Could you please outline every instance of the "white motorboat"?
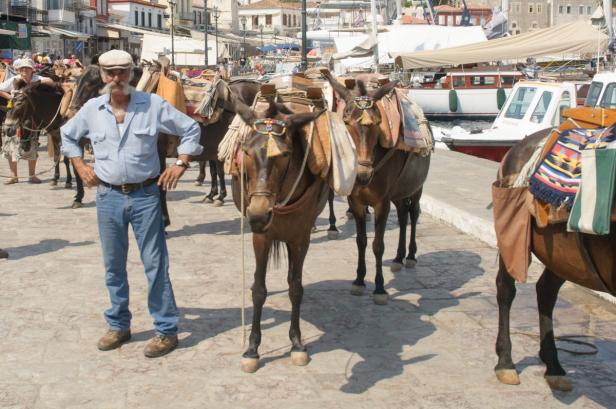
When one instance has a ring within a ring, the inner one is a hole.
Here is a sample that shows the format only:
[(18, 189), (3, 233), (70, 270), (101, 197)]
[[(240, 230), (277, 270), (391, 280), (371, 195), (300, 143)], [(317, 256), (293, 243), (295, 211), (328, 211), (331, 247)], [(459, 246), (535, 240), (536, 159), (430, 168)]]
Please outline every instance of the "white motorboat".
[(487, 129), (478, 131), (468, 131), (456, 126), (450, 130), (433, 127), (433, 132), (436, 140), (445, 144), (449, 149), (500, 162), (508, 150), (515, 144), (527, 136), (536, 132), (559, 125), (563, 119), (562, 114), (565, 109), (576, 107), (576, 85), (569, 82), (552, 82), (522, 81), (515, 84), (511, 94), (491, 127)]

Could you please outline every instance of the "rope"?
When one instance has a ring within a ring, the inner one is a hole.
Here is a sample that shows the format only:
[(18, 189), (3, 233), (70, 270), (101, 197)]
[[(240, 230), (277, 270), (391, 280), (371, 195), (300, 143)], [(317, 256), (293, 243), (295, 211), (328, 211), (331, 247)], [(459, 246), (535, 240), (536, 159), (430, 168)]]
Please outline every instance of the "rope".
[[(284, 201), (278, 204), (276, 206), (284, 207), (288, 203), (295, 191), (304, 172), (307, 161), (312, 143), (314, 132), (314, 121), (310, 121), (310, 132), (309, 139), (307, 144), (301, 168), (299, 173), (290, 191)], [(309, 106), (310, 112), (313, 112), (313, 106)]]
[[(573, 338), (592, 338), (592, 335), (565, 335), (561, 336), (554, 336), (555, 341), (559, 341), (565, 343), (584, 346), (590, 349), (587, 351), (579, 351), (558, 346), (556, 349), (562, 351), (570, 353), (574, 355), (594, 355), (598, 353), (598, 349), (597, 346), (589, 342), (578, 340)], [(521, 331), (511, 332), (512, 335), (523, 335), (531, 338), (538, 339), (539, 335), (532, 333)]]
[(56, 113), (52, 119), (44, 128), (38, 129), (31, 129), (23, 125), (21, 125), (21, 128), (25, 129), (32, 132), (39, 132), (46, 131), (48, 127), (52, 125), (55, 121), (61, 109), (62, 104), (59, 104), (58, 108), (56, 112)]

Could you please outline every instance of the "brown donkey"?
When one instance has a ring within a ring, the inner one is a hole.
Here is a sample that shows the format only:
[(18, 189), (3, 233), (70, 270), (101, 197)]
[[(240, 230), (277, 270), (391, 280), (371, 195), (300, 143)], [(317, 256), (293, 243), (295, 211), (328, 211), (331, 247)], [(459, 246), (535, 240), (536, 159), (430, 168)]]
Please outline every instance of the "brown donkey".
[(304, 126), (317, 118), (322, 111), (318, 112), (292, 114), (286, 107), (270, 102), (267, 112), (255, 112), (241, 102), (236, 100), (236, 110), (246, 124), (252, 128), (249, 134), (242, 142), (241, 147), (245, 170), (245, 196), (244, 206), (240, 206), (240, 179), (235, 175), (232, 181), (233, 198), (238, 209), (244, 207), (246, 216), (251, 227), (256, 265), (252, 289), (253, 317), (248, 349), (243, 353), (242, 370), (253, 373), (258, 367), (258, 349), (261, 342), (261, 329), (260, 325), (262, 310), (267, 295), (266, 274), (268, 259), (273, 246), (273, 257), (277, 258), (280, 241), (284, 242), (288, 252), (288, 275), (289, 295), (292, 305), (290, 330), (289, 335), (292, 343), (291, 356), (294, 365), (305, 365), (309, 362), (306, 349), (301, 340), (300, 323), (300, 306), (303, 294), (302, 279), (303, 263), (309, 247), (311, 230), (317, 217), (325, 206), (329, 190), (328, 183), (312, 174), (307, 167), (303, 167), (303, 159), (307, 149)]
[[(552, 316), (559, 290), (563, 284), (567, 280), (591, 289), (610, 292), (613, 296), (616, 292), (616, 223), (612, 222), (609, 235), (601, 236), (571, 233), (566, 231), (566, 223), (552, 224), (540, 229), (533, 221), (531, 232), (531, 250), (545, 266), (545, 270), (536, 284), (537, 300), (539, 313), (540, 343), (539, 356), (546, 365), (545, 378), (551, 388), (563, 391), (571, 390), (572, 386), (559, 362), (554, 336)], [(512, 347), (510, 335), (510, 310), (516, 291), (514, 280), (505, 267), (503, 260), (499, 256), (499, 268), (496, 280), (499, 315), (499, 323), (496, 347), (498, 362), (495, 368), (496, 375), (499, 381), (506, 384), (519, 384), (520, 382), (511, 354)], [(511, 149), (502, 161), (498, 179), (499, 186), (507, 188), (505, 180), (513, 180), (532, 155), (536, 147), (546, 136), (549, 131), (543, 131), (528, 137)]]
[(351, 291), (353, 295), (362, 295), (366, 287), (364, 280), (366, 274), (365, 251), (367, 246), (366, 227), (366, 208), (371, 205), (374, 209), (375, 235), (373, 243), (373, 250), (376, 260), (376, 268), (374, 302), (381, 305), (387, 303), (388, 295), (385, 289), (382, 271), (382, 259), (384, 251), (384, 234), (392, 200), (396, 207), (400, 228), (397, 256), (392, 264), (392, 270), (397, 271), (404, 261), (406, 228), (409, 213), (411, 217), (411, 239), (405, 265), (412, 268), (415, 264), (416, 246), (415, 237), (416, 225), (419, 214), (419, 202), (430, 165), (430, 154), (424, 156), (394, 148), (384, 149), (379, 142), (383, 137), (380, 123), (388, 118), (382, 118), (376, 103), (395, 88), (396, 82), (385, 84), (371, 94), (367, 90), (362, 80), (357, 81), (357, 92), (353, 93), (330, 76), (327, 77), (338, 94), (346, 103), (343, 118), (357, 148), (359, 164), (356, 182), (352, 192), (348, 199), (356, 223), (358, 255), (358, 263), (355, 280)]

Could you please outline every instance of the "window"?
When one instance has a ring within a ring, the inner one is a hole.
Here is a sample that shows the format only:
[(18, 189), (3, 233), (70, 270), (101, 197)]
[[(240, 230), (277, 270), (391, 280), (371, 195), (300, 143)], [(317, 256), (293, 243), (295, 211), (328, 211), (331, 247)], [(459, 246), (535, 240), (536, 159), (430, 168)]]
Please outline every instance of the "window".
[(544, 91), (541, 96), (531, 116), (530, 121), (536, 123), (541, 123), (546, 115), (548, 109), (553, 95), (552, 92)]
[(515, 21), (511, 23), (511, 28), (513, 29), (517, 27), (517, 21), (516, 23)]
[(600, 106), (604, 108), (612, 109), (616, 108), (616, 83), (609, 83), (606, 88), (603, 97), (602, 97)]
[(197, 12), (193, 10), (193, 22), (196, 26), (197, 22)]
[(528, 6), (528, 13), (531, 14), (533, 13), (534, 9), (534, 5), (533, 3), (529, 3)]
[(571, 108), (571, 97), (569, 91), (564, 91), (559, 102), (558, 110), (552, 122), (552, 126), (559, 126), (563, 121), (563, 114), (565, 110)]
[(587, 6), (587, 14), (590, 15), (592, 14), (592, 6)]
[(538, 27), (538, 23), (536, 22), (532, 22), (531, 27), (533, 29), (537, 29)]
[(514, 76), (500, 76), (501, 86), (506, 85), (513, 85), (514, 83)]
[(536, 13), (538, 14), (542, 14), (542, 6), (544, 6), (540, 3), (537, 3), (536, 6)]
[(463, 76), (454, 76), (453, 79), (453, 87), (456, 88), (461, 88), (466, 87), (466, 78)]
[(572, 6), (571, 5), (567, 5), (566, 10), (566, 14), (571, 14), (572, 8)]
[(253, 16), (252, 19), (252, 27), (254, 28), (258, 27), (259, 23), (259, 17), (257, 16)]
[(202, 12), (198, 12), (198, 18), (199, 24), (202, 24), (203, 22), (202, 16)]
[(585, 6), (581, 5), (579, 7), (579, 14), (582, 15), (584, 14), (584, 7)]
[(521, 5), (520, 3), (516, 3), (514, 6), (515, 12), (519, 14), (521, 11)]
[(563, 5), (559, 5), (559, 14), (563, 14), (564, 10), (564, 6)]
[(138, 18), (138, 11), (135, 10), (134, 15), (134, 25), (137, 26), (139, 25)]
[(148, 27), (152, 27), (152, 13), (150, 12), (148, 12)]
[(282, 25), (285, 26), (287, 25), (287, 16), (288, 15), (284, 14), (282, 16)]
[(145, 26), (145, 12), (143, 11), (141, 11), (141, 25), (144, 26)]
[(157, 25), (158, 29), (162, 29), (162, 16), (163, 15), (159, 14), (157, 16)]
[(537, 92), (537, 89), (533, 87), (522, 87), (518, 88), (507, 109), (505, 113), (505, 118), (522, 119), (526, 113), (529, 107)]
[(265, 25), (267, 26), (271, 26), (272, 24), (272, 15), (266, 15), (265, 18)]
[(471, 78), (471, 85), (474, 86), (493, 86), (496, 82), (496, 81), (495, 77), (491, 76), (474, 76), (472, 77)]

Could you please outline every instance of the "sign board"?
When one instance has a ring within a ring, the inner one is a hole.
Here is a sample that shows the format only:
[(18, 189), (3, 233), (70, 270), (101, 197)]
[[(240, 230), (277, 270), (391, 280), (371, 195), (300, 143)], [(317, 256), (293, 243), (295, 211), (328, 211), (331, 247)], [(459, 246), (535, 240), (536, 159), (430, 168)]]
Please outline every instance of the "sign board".
[(17, 25), (17, 38), (22, 38), (20, 39), (27, 38), (28, 36), (28, 32), (27, 25), (25, 24), (21, 24), (21, 23)]

